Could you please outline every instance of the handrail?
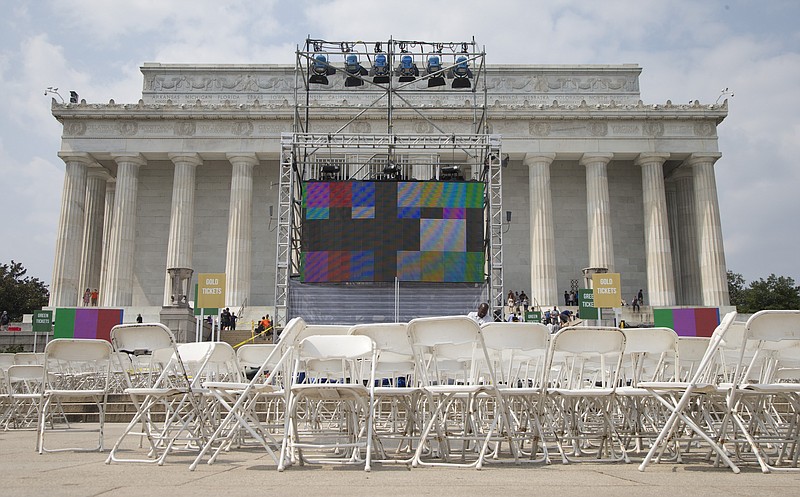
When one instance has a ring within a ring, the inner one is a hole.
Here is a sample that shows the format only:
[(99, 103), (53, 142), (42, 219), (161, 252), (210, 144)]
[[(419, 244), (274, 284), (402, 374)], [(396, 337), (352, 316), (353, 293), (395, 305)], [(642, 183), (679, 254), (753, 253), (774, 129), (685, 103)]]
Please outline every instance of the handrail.
[[(245, 344), (249, 342), (254, 342), (258, 338), (264, 335), (272, 332), (273, 326), (271, 325), (262, 332), (257, 334), (253, 333), (253, 329), (251, 326), (251, 337), (246, 339), (243, 341), (233, 346), (232, 349), (236, 349)], [(252, 321), (251, 324), (252, 326)]]

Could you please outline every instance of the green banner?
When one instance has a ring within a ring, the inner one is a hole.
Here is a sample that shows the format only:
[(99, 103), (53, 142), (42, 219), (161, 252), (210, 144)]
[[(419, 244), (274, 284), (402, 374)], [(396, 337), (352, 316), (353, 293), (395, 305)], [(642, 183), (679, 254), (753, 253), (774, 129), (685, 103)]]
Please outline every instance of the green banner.
[(52, 332), (53, 311), (49, 310), (38, 310), (33, 312), (32, 323), (32, 332)]
[(582, 319), (598, 319), (598, 309), (594, 307), (594, 294), (592, 289), (578, 289), (579, 307), (579, 317)]

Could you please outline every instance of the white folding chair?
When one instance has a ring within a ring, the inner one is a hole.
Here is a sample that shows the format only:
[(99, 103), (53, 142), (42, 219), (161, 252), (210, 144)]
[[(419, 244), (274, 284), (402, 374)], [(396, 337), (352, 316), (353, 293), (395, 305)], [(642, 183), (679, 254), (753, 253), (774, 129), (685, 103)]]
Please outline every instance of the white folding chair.
[[(546, 442), (546, 436), (541, 418), (544, 374), (549, 346), (550, 334), (546, 326), (539, 323), (528, 322), (524, 323), (493, 322), (481, 325), (481, 332), (486, 348), (491, 359), (498, 384), (498, 392), (505, 399), (512, 425), (501, 429), (507, 429), (514, 440), (520, 456), (527, 458), (515, 457), (515, 462), (525, 461), (550, 463)], [(499, 444), (493, 455), (493, 459), (499, 459)]]
[[(106, 462), (134, 462), (163, 464), (167, 456), (177, 444), (194, 448), (198, 445), (202, 446), (206, 427), (203, 422), (205, 415), (201, 410), (200, 393), (197, 389), (196, 378), (191, 379), (170, 329), (159, 323), (115, 325), (111, 331), (112, 344), (115, 350), (128, 353), (136, 357), (140, 370), (127, 374), (125, 393), (129, 395), (137, 411), (111, 450)], [(195, 345), (184, 349), (184, 355), (189, 360), (203, 364), (211, 355), (213, 348), (206, 345), (200, 357), (195, 357)], [(146, 457), (124, 457), (124, 453), (136, 452), (136, 447), (129, 442), (131, 438), (138, 440), (140, 449), (142, 440), (147, 439)], [(133, 386), (143, 381), (146, 386)], [(140, 424), (142, 430), (134, 431)]]
[(722, 436), (727, 443), (734, 444), (737, 457), (744, 461), (756, 460), (764, 473), (775, 471), (798, 471), (800, 436), (800, 376), (797, 369), (800, 364), (800, 310), (764, 310), (749, 318), (744, 328), (735, 379), (729, 393), (727, 405), (735, 430)]
[[(375, 389), (375, 414), (374, 429), (377, 441), (380, 445), (377, 451), (379, 458), (372, 461), (390, 463), (411, 463), (414, 451), (414, 437), (420, 432), (419, 417), (417, 412), (422, 390), (417, 384), (413, 351), (407, 335), (407, 323), (378, 323), (376, 324), (361, 324), (351, 327), (349, 333), (353, 335), (370, 337), (375, 343), (378, 351), (377, 363), (375, 367), (376, 384)], [(387, 444), (391, 444), (394, 450), (392, 455), (388, 455)]]
[(7, 409), (4, 422), (4, 429), (36, 429), (39, 419), (43, 390), (44, 366), (39, 364), (31, 365), (15, 365), (7, 367), (6, 374)]
[(303, 379), (292, 384), (286, 414), (286, 424), (278, 467), (282, 472), (288, 464), (298, 463), (302, 465), (306, 462), (320, 464), (364, 464), (366, 472), (371, 470), (375, 369), (377, 350), (372, 339), (366, 336), (344, 335), (318, 335), (305, 338), (297, 347), (293, 362), (292, 377), (297, 379), (302, 373)]
[(617, 428), (623, 438), (627, 450), (642, 451), (644, 441), (654, 439), (658, 434), (667, 414), (663, 405), (654, 398), (652, 391), (639, 386), (640, 382), (663, 382), (676, 381), (676, 367), (679, 363), (678, 352), (678, 334), (670, 328), (627, 328), (622, 330), (626, 337), (620, 381), (620, 385), (615, 389), (615, 398), (618, 403), (619, 409)]
[[(39, 413), (37, 447), (38, 453), (65, 451), (103, 451), (106, 406), (109, 389), (112, 353), (112, 346), (107, 340), (93, 339), (54, 339), (47, 343), (44, 355), (44, 374), (45, 384), (42, 407)], [(64, 427), (47, 428), (47, 420), (52, 418), (53, 410), (62, 411), (63, 401), (84, 404), (87, 398), (92, 400), (98, 411), (99, 427), (75, 429), (67, 423)], [(98, 441), (96, 446), (90, 448), (80, 447), (45, 448), (45, 434), (53, 434), (59, 432), (73, 432), (98, 432)]]
[[(190, 466), (190, 470), (194, 470), (203, 458), (213, 449), (207, 464), (213, 464), (219, 455), (230, 448), (236, 437), (248, 434), (278, 463), (275, 451), (285, 423), (281, 423), (281, 407), (285, 408), (288, 392), (286, 384), (289, 380), (289, 374), (285, 372), (289, 358), (293, 352), (298, 338), (305, 330), (306, 324), (302, 318), (296, 317), (289, 321), (284, 328), (278, 343), (274, 345), (254, 345), (238, 352), (240, 367), (248, 366), (257, 368), (248, 382), (216, 381), (207, 381), (202, 384), (215, 398), (220, 410), (224, 415)], [(273, 406), (267, 408), (267, 420), (262, 423), (255, 412), (256, 405), (260, 399), (266, 399)]]
[(619, 384), (620, 372), (625, 345), (625, 336), (619, 328), (591, 327), (569, 327), (561, 329), (551, 340), (546, 397), (546, 418), (556, 439), (556, 444), (564, 463), (585, 460), (623, 461), (629, 462), (627, 451), (612, 419), (615, 390)]
[[(659, 459), (670, 445), (676, 443), (676, 437), (681, 438), (684, 427), (705, 442), (714, 453), (735, 473), (739, 473), (740, 469), (730, 458), (726, 450), (717, 440), (719, 432), (710, 422), (703, 421), (709, 419), (703, 411), (711, 402), (706, 397), (719, 395), (718, 360), (718, 353), (726, 338), (726, 334), (734, 325), (737, 312), (730, 312), (724, 316), (721, 322), (714, 331), (701, 361), (697, 365), (691, 378), (687, 381), (659, 382), (640, 382), (639, 387), (649, 389), (658, 401), (671, 412), (638, 469), (643, 472), (657, 453)], [(699, 411), (702, 418), (697, 418), (690, 410), (690, 406)]]
[[(422, 411), (426, 417), (411, 466), (449, 466), (481, 468), (489, 451), (490, 442), (508, 441), (516, 458), (515, 442), (507, 433), (502, 437), (497, 433), (498, 426), (511, 426), (504, 400), (498, 391), (493, 364), (485, 347), (479, 324), (465, 315), (414, 319), (408, 323), (408, 335), (413, 348), (418, 377), (424, 394)], [(494, 406), (492, 410), (482, 409), (488, 402)], [(467, 462), (468, 454), (475, 458)]]

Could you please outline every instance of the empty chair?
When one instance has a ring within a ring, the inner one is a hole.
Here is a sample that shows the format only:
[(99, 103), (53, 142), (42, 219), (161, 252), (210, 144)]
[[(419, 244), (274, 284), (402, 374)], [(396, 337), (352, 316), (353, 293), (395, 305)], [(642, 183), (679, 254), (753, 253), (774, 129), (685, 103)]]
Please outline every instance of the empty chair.
[[(159, 323), (115, 325), (110, 332), (114, 350), (134, 355), (141, 369), (139, 378), (134, 378), (132, 374), (127, 374), (125, 393), (129, 395), (137, 411), (111, 450), (106, 462), (138, 462), (163, 464), (168, 454), (178, 445), (196, 450), (196, 444), (201, 444), (205, 435), (203, 421), (206, 417), (201, 408), (200, 392), (193, 388), (194, 380), (189, 375), (170, 329)], [(191, 355), (187, 359), (202, 363), (209, 358), (213, 348), (207, 346), (201, 356), (196, 356), (194, 347), (185, 349), (185, 355)], [(144, 457), (124, 457), (125, 453), (137, 452), (142, 438), (147, 440)], [(139, 432), (134, 430), (141, 425)]]
[[(550, 334), (546, 326), (539, 323), (510, 323), (492, 322), (481, 325), (481, 333), (497, 378), (499, 393), (505, 400), (509, 410), (511, 425), (508, 429), (514, 439), (520, 456), (514, 461), (549, 462), (549, 456), (546, 445), (546, 435), (543, 427), (542, 416), (544, 390), (542, 387), (549, 346)], [(494, 455), (495, 459), (499, 457), (499, 443)]]
[(561, 329), (552, 339), (549, 358), (550, 364), (547, 369), (546, 414), (564, 463), (586, 459), (630, 462), (622, 440), (612, 419), (615, 390), (619, 382), (622, 359), (625, 348), (625, 336), (619, 328), (587, 327), (569, 327)]
[(305, 338), (297, 347), (293, 360), (292, 378), (299, 378), (303, 372), (303, 380), (292, 384), (286, 414), (286, 423), (278, 469), (282, 472), (288, 464), (311, 462), (319, 464), (363, 464), (366, 471), (371, 471), (375, 367), (377, 356), (377, 350), (372, 339), (366, 336), (346, 335), (318, 335)]
[[(489, 443), (499, 441), (497, 426), (512, 426), (504, 402), (497, 388), (493, 365), (484, 344), (479, 325), (467, 316), (447, 316), (415, 319), (408, 323), (408, 335), (412, 345), (417, 366), (417, 377), (423, 391), (423, 406), (421, 410), (425, 415), (423, 429), (418, 439), (412, 466), (440, 465), (481, 468), (488, 453)], [(481, 409), (488, 401), (494, 406), (491, 410)], [(501, 437), (511, 444), (516, 443), (509, 437)]]
[[(44, 374), (45, 382), (42, 407), (39, 417), (37, 447), (39, 453), (72, 450), (81, 450), (102, 451), (104, 443), (105, 412), (110, 382), (112, 351), (111, 345), (107, 340), (93, 339), (53, 339), (46, 346), (44, 356)], [(97, 409), (99, 426), (97, 429), (91, 428), (76, 429), (67, 424), (63, 427), (53, 425), (51, 429), (47, 429), (47, 421), (56, 409), (61, 409), (65, 401), (84, 402), (86, 398), (91, 399)], [(78, 431), (98, 433), (98, 441), (94, 447), (71, 447), (49, 448), (45, 446), (46, 435), (65, 431), (74, 432)]]
[(39, 364), (31, 365), (10, 365), (6, 372), (7, 407), (4, 416), (4, 429), (35, 429), (39, 420), (39, 416), (43, 391), (44, 366)]
[[(276, 430), (283, 430), (285, 423), (281, 418), (288, 394), (287, 384), (290, 380), (287, 372), (289, 359), (297, 343), (297, 339), (306, 328), (306, 324), (302, 318), (296, 317), (287, 323), (277, 344), (242, 346), (237, 353), (240, 367), (253, 367), (258, 368), (250, 373), (250, 381), (205, 381), (202, 385), (215, 399), (222, 418), (190, 466), (190, 470), (194, 470), (206, 454), (213, 450), (207, 464), (213, 464), (218, 456), (224, 451), (230, 449), (237, 436), (243, 445), (243, 437), (248, 435), (270, 455), (277, 465), (278, 459), (274, 452), (279, 444), (276, 439)], [(262, 398), (268, 402), (267, 419), (262, 424), (255, 411), (257, 404)]]
[[(375, 342), (378, 354), (375, 370), (376, 383), (375, 388), (375, 417), (374, 428), (376, 439), (381, 445), (379, 452), (385, 456), (379, 462), (410, 463), (414, 452), (414, 436), (420, 432), (420, 423), (417, 411), (422, 390), (417, 384), (413, 351), (407, 336), (407, 325), (403, 323), (357, 324), (350, 329), (350, 335), (368, 336)], [(387, 450), (386, 444), (391, 444), (392, 451)]]

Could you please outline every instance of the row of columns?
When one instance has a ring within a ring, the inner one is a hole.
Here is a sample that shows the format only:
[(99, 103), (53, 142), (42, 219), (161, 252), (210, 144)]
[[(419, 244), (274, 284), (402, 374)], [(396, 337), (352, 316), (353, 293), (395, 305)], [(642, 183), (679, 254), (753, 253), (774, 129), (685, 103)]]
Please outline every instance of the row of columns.
[[(694, 154), (684, 163), (690, 173), (678, 173), (674, 192), (677, 209), (674, 225), (679, 227), (678, 252), (683, 258), (673, 258), (663, 165), (670, 156), (665, 153), (642, 153), (634, 161), (642, 170), (643, 209), (648, 295), (652, 306), (672, 306), (677, 304), (677, 288), (681, 289), (681, 300), (708, 306), (723, 306), (729, 304), (725, 263), (714, 167), (721, 153)], [(530, 236), (531, 240), (531, 292), (539, 303), (560, 302), (557, 284), (554, 224), (550, 178), (550, 167), (557, 155), (537, 153), (526, 155), (524, 162), (529, 169)], [(585, 167), (589, 267), (604, 267), (615, 273), (607, 167), (614, 156), (609, 153), (585, 153), (578, 162)], [(677, 259), (680, 278), (677, 285), (673, 265)]]
[[(63, 152), (58, 155), (66, 164), (61, 210), (58, 226), (50, 301), (51, 307), (67, 307), (80, 305), (85, 288), (99, 289), (99, 305), (107, 307), (131, 306), (133, 298), (137, 203), (139, 184), (139, 169), (148, 162), (139, 154), (116, 154), (111, 156), (118, 166), (115, 180), (98, 165), (87, 152)], [(225, 269), (227, 284), (226, 306), (241, 305), (249, 297), (251, 273), (253, 169), (259, 161), (254, 153), (228, 154), (232, 169), (228, 240)], [(196, 170), (203, 162), (197, 153), (173, 153), (168, 155), (174, 166), (171, 215), (165, 270), (164, 305), (171, 305), (171, 282), (166, 269), (178, 267), (193, 268), (194, 218)]]

